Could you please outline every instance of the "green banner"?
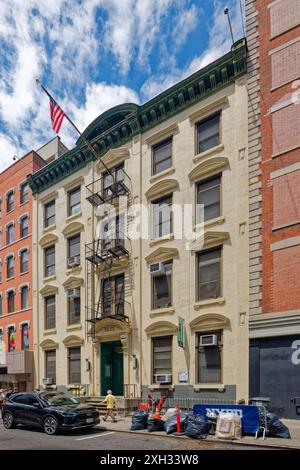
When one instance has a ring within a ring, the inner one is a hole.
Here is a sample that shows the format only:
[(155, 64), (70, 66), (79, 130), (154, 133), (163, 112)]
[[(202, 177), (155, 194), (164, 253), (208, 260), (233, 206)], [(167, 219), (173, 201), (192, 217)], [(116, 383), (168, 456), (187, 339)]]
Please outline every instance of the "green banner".
[(178, 331), (177, 338), (178, 346), (182, 348), (184, 348), (185, 344), (185, 321), (182, 317), (178, 317)]

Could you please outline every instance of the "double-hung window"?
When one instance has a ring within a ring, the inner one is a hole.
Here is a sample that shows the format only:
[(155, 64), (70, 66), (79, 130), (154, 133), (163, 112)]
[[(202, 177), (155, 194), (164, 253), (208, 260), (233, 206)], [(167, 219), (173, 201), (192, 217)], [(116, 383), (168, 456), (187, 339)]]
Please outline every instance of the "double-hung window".
[(152, 149), (152, 174), (154, 175), (159, 173), (171, 167), (172, 165), (172, 138), (155, 145)]
[(221, 296), (221, 255), (222, 251), (221, 246), (213, 249), (198, 253), (198, 301), (209, 299), (217, 298)]
[(153, 216), (153, 238), (159, 238), (172, 233), (173, 228), (172, 227), (172, 195), (164, 197), (152, 202)]
[(202, 121), (197, 124), (197, 153), (201, 153), (206, 151), (220, 144), (220, 112)]

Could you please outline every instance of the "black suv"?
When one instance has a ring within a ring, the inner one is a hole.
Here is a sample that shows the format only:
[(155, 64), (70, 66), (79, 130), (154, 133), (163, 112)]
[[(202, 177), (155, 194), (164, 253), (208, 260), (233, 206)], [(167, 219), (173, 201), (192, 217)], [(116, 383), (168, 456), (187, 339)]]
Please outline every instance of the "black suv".
[(37, 393), (31, 392), (13, 394), (3, 403), (2, 412), (3, 426), (7, 429), (12, 429), (18, 424), (43, 428), (44, 432), (49, 435), (54, 435), (60, 430), (71, 430), (81, 428), (93, 427), (100, 422), (99, 414), (97, 410), (90, 406), (82, 404), (77, 400), (68, 394), (52, 391), (46, 391)]

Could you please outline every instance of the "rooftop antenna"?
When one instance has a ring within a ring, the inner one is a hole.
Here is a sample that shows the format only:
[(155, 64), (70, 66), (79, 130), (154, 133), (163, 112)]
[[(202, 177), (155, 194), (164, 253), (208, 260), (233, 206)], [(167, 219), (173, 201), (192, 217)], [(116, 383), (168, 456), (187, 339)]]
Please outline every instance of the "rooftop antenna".
[(224, 14), (228, 17), (228, 21), (231, 35), (232, 41), (233, 44), (234, 42), (234, 40), (232, 28), (230, 17), (229, 11), (229, 7), (226, 6), (224, 9)]
[(244, 15), (243, 11), (242, 0), (240, 0), (240, 11), (242, 24), (243, 34), (245, 38), (246, 36), (245, 32), (244, 19)]

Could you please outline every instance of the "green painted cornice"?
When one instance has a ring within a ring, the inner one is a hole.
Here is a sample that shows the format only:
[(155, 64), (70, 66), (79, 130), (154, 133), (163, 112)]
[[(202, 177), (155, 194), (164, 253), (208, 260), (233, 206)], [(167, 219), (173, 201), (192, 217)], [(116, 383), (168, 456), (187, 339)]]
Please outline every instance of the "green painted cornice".
[[(166, 90), (154, 98), (140, 106), (132, 103), (128, 103), (117, 106), (103, 113), (88, 126), (83, 133), (84, 138), (90, 141), (100, 157), (109, 150), (123, 145), (137, 134), (142, 133), (150, 129), (232, 83), (239, 77), (246, 73), (246, 57), (247, 51), (246, 40), (243, 38), (235, 43), (227, 54)], [(39, 193), (85, 166), (87, 162), (95, 159), (80, 137), (74, 148), (41, 169), (36, 173), (28, 177), (28, 181), (33, 193)]]

